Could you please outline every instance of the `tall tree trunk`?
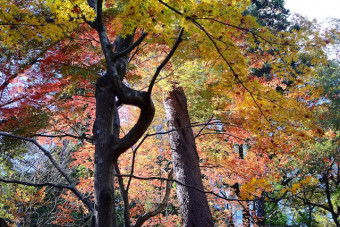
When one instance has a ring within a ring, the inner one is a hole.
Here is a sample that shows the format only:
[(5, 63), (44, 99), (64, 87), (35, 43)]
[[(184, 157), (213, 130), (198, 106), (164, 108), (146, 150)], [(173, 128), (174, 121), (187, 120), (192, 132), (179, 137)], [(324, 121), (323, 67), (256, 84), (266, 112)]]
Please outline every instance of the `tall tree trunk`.
[[(128, 54), (116, 60), (114, 63), (109, 61), (107, 63), (107, 70), (106, 74), (98, 79), (96, 85), (96, 118), (93, 130), (95, 141), (95, 154), (94, 159), (95, 163), (94, 176), (95, 204), (95, 227), (105, 227), (118, 226), (118, 225), (115, 213), (114, 196), (114, 189), (113, 185), (114, 179), (114, 173), (116, 162), (120, 154), (128, 148), (121, 149), (119, 136), (120, 126), (120, 122), (116, 98), (120, 96), (115, 90), (114, 78), (115, 79), (120, 82), (125, 75), (129, 56)], [(115, 40), (114, 45), (116, 51), (121, 51), (128, 48), (132, 44), (134, 35), (130, 35), (124, 39), (119, 36)], [(113, 55), (111, 48), (109, 50), (110, 43), (104, 31), (98, 34), (101, 38), (102, 48), (105, 56)]]
[[(132, 89), (123, 84), (122, 80), (124, 79), (128, 63), (129, 54), (125, 53), (118, 57), (114, 55), (123, 52), (133, 45), (134, 34), (124, 37), (118, 36), (112, 46), (106, 34), (104, 25), (99, 24), (95, 26), (99, 35), (103, 52), (105, 56), (107, 65), (107, 71), (105, 75), (99, 78), (96, 84), (96, 118), (93, 129), (95, 141), (95, 169), (94, 178), (95, 200), (95, 227), (107, 227), (118, 226), (115, 214), (113, 181), (115, 166), (120, 155), (128, 149), (140, 139), (151, 123), (154, 116), (155, 109), (149, 93)], [(123, 104), (139, 107), (141, 111), (138, 120), (128, 133), (122, 138), (119, 137), (120, 127), (120, 120), (118, 112), (118, 105), (125, 105)]]
[[(155, 109), (151, 96), (152, 88), (161, 70), (167, 63), (174, 53), (182, 39), (183, 31), (182, 28), (177, 39), (173, 47), (166, 58), (158, 67), (151, 81), (147, 92), (133, 89), (123, 83), (126, 73), (129, 60), (129, 53), (141, 43), (148, 33), (143, 33), (138, 40), (134, 43), (134, 34), (124, 36), (117, 36), (113, 44), (109, 40), (103, 20), (102, 8), (103, 4), (103, 0), (88, 0), (89, 5), (96, 11), (96, 19), (92, 22), (86, 22), (97, 31), (100, 41), (102, 51), (106, 61), (106, 73), (97, 80), (96, 87), (96, 119), (93, 128), (93, 132), (95, 140), (95, 170), (94, 177), (95, 201), (93, 225), (97, 227), (106, 227), (118, 226), (115, 214), (113, 181), (115, 166), (120, 155), (128, 150), (132, 146), (141, 138), (153, 120)], [(132, 128), (121, 138), (119, 137), (120, 127), (120, 120), (117, 107), (121, 105), (130, 105), (140, 108), (140, 113), (139, 118)]]
[[(168, 129), (173, 131), (169, 133), (175, 179), (187, 185), (190, 185), (203, 190), (198, 154), (196, 148), (195, 140), (189, 118), (187, 107), (187, 101), (182, 88), (176, 86), (169, 94), (164, 103)], [(177, 184), (177, 195), (183, 222), (183, 226), (209, 227), (214, 225), (207, 199), (205, 194), (193, 188)]]

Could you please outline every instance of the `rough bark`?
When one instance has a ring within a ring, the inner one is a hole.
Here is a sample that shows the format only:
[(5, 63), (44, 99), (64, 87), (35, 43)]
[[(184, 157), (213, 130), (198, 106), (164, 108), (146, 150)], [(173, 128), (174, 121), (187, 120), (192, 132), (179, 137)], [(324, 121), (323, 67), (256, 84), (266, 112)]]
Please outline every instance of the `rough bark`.
[[(165, 100), (164, 104), (168, 126), (168, 129), (173, 131), (169, 133), (170, 143), (173, 161), (174, 174), (175, 179), (187, 185), (191, 185), (203, 190), (201, 175), (199, 164), (199, 159), (197, 151), (193, 132), (191, 127), (187, 107), (187, 101), (183, 90), (179, 87), (174, 87)], [(213, 220), (207, 200), (206, 195), (203, 193), (190, 187), (186, 187), (178, 184), (176, 186), (179, 205), (183, 223), (183, 226), (200, 226), (204, 227), (213, 226)]]
[[(135, 45), (133, 43), (134, 35), (130, 35), (123, 38), (119, 35), (112, 45), (106, 33), (106, 29), (101, 20), (101, 1), (96, 1), (97, 5), (97, 18), (95, 22), (90, 25), (97, 30), (100, 39), (102, 50), (106, 60), (106, 66), (107, 70), (105, 75), (99, 78), (96, 84), (96, 118), (93, 131), (95, 142), (95, 169), (94, 178), (95, 200), (94, 223), (95, 227), (118, 226), (114, 208), (114, 193), (113, 182), (115, 166), (120, 155), (124, 152), (140, 139), (150, 124), (154, 116), (155, 109), (150, 96), (147, 92), (134, 90), (123, 84), (123, 80), (125, 76), (128, 63), (129, 53)], [(123, 138), (119, 138), (120, 124), (120, 119), (118, 113), (118, 105), (132, 105), (140, 108), (141, 112), (138, 121), (132, 128)]]

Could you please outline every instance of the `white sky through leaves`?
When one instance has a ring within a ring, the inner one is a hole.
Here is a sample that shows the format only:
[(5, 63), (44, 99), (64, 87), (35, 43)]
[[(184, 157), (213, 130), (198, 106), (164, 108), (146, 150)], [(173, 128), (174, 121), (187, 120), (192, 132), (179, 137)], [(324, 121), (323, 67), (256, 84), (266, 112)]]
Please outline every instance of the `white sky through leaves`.
[(290, 10), (291, 13), (297, 13), (303, 15), (301, 16), (306, 16), (311, 20), (315, 18), (320, 22), (321, 22), (327, 18), (331, 17), (340, 19), (340, 0), (289, 0), (285, 0), (285, 7)]

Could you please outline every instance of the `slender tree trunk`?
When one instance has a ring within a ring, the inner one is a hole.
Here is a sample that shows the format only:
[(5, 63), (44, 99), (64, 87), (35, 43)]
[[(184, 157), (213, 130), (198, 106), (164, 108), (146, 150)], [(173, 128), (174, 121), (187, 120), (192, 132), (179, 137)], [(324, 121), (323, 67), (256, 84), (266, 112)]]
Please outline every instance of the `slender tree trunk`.
[[(88, 22), (90, 26), (96, 30), (98, 34), (103, 54), (106, 61), (106, 73), (97, 80), (96, 87), (96, 119), (93, 127), (93, 131), (95, 142), (95, 170), (94, 177), (95, 201), (93, 225), (97, 227), (108, 227), (117, 226), (117, 219), (115, 215), (113, 182), (115, 166), (120, 155), (124, 153), (140, 139), (150, 125), (153, 119), (155, 111), (154, 105), (151, 96), (152, 88), (161, 70), (167, 63), (179, 45), (183, 32), (182, 28), (173, 47), (166, 58), (157, 68), (157, 70), (151, 81), (147, 92), (133, 89), (123, 83), (129, 61), (129, 53), (141, 43), (148, 33), (143, 33), (138, 40), (134, 43), (134, 34), (124, 36), (117, 36), (113, 44), (109, 39), (103, 20), (102, 8), (103, 4), (103, 0), (88, 0), (89, 5), (96, 11), (96, 19), (92, 22)], [(120, 127), (120, 120), (118, 112), (118, 106), (127, 105), (138, 107), (140, 110), (139, 118), (132, 128), (121, 138), (119, 137)]]
[[(249, 201), (244, 201), (242, 205), (242, 222), (244, 227), (249, 227), (250, 225), (250, 214), (249, 205), (250, 205)], [(244, 159), (245, 154), (243, 145), (238, 145), (239, 157), (240, 159)], [(238, 184), (238, 191), (240, 191), (239, 186)]]
[[(168, 126), (168, 129), (173, 131), (169, 133), (171, 150), (172, 151), (173, 165), (175, 175), (175, 179), (187, 185), (190, 185), (203, 190), (198, 154), (196, 148), (195, 140), (189, 118), (187, 107), (187, 100), (181, 87), (174, 87), (165, 100), (164, 104)], [(183, 226), (209, 227), (214, 225), (207, 199), (205, 194), (191, 187), (188, 187), (177, 184), (177, 195), (183, 222)]]
[[(114, 186), (113, 188), (115, 167), (119, 155), (124, 152), (130, 147), (129, 143), (124, 143), (119, 137), (120, 125), (120, 121), (117, 104), (117, 97), (124, 99), (124, 95), (128, 95), (132, 90), (121, 91), (122, 87), (121, 80), (125, 77), (129, 55), (127, 54), (115, 60), (108, 60), (113, 57), (112, 46), (107, 37), (104, 27), (99, 27), (98, 30), (104, 54), (107, 59), (107, 70), (106, 74), (98, 79), (96, 85), (96, 119), (93, 128), (93, 132), (95, 140), (95, 152), (94, 159), (95, 163), (94, 176), (95, 204), (94, 214), (95, 218), (95, 227), (106, 227), (118, 226), (117, 219), (115, 214), (114, 193)], [(118, 36), (113, 44), (118, 52), (128, 48), (132, 44), (134, 35), (130, 35), (125, 38)], [(142, 126), (138, 134), (143, 134), (145, 130)], [(130, 143), (134, 143), (136, 140), (131, 139)]]
[(256, 221), (258, 226), (264, 227), (265, 225), (265, 206), (263, 196), (261, 196), (261, 198), (256, 201), (256, 211), (257, 221)]

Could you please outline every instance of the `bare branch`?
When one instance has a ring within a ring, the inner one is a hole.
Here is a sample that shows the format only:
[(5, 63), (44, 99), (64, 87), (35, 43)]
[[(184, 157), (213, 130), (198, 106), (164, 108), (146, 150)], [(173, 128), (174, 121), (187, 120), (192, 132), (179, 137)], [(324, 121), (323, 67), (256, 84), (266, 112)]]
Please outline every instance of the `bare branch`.
[(0, 132), (0, 136), (4, 136), (22, 140), (32, 143), (35, 145), (46, 155), (53, 165), (58, 171), (66, 180), (69, 184), (71, 189), (78, 198), (92, 211), (93, 211), (93, 205), (91, 201), (89, 199), (85, 198), (83, 194), (78, 191), (69, 177), (61, 168), (57, 163), (52, 156), (50, 152), (43, 148), (36, 140), (29, 138), (19, 136), (10, 134), (4, 132)]
[(95, 140), (92, 138), (86, 137), (85, 134), (80, 136), (73, 135), (71, 134), (65, 133), (63, 134), (55, 135), (39, 134), (35, 134), (32, 136), (37, 137), (43, 137), (54, 138), (58, 138), (69, 137), (77, 139), (83, 139), (88, 140), (92, 142)]
[(162, 69), (167, 63), (173, 55), (178, 47), (182, 40), (182, 36), (184, 31), (184, 28), (181, 28), (180, 32), (174, 45), (171, 50), (167, 56), (159, 66), (158, 66), (156, 71), (150, 83), (147, 93), (150, 94), (151, 94), (152, 90), (153, 87), (157, 78), (157, 77)]

